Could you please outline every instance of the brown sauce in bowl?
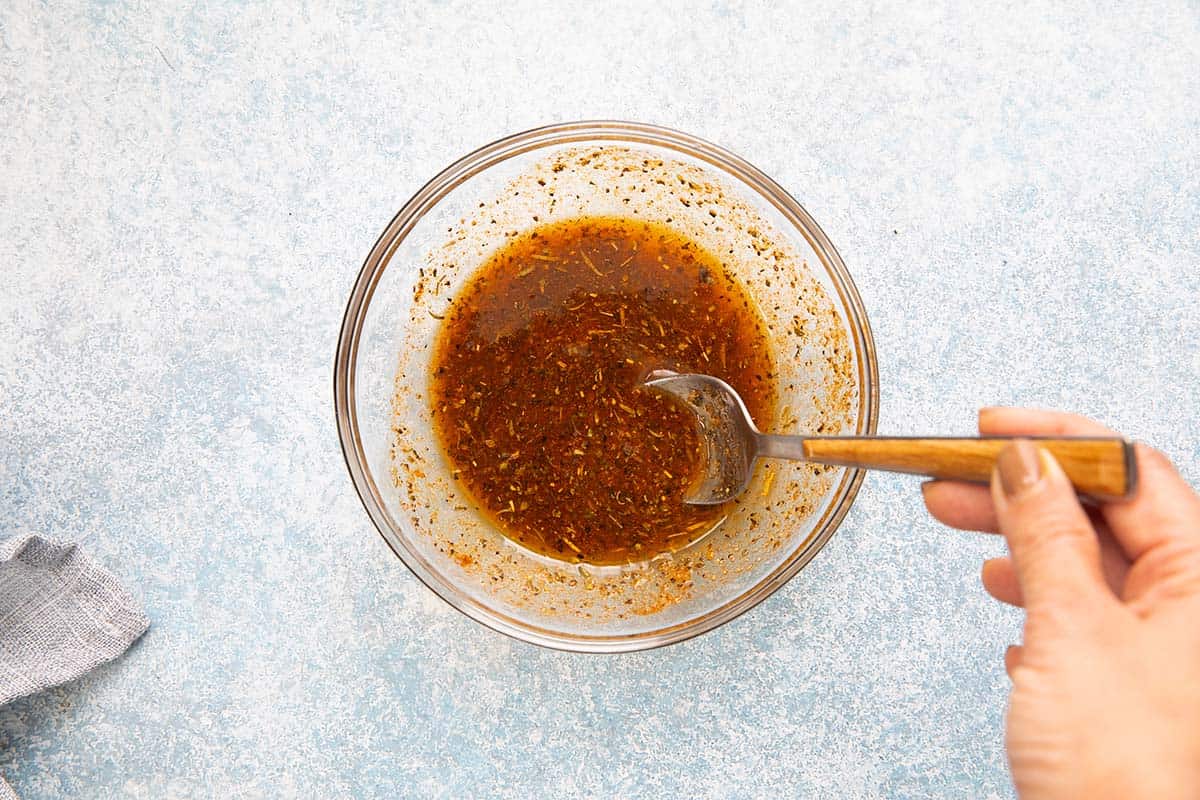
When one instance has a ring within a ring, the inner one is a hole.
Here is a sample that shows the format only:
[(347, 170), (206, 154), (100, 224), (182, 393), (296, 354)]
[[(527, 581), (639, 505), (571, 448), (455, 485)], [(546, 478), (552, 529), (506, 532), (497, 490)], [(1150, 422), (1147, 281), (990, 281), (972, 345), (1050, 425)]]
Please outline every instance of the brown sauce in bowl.
[(454, 475), (480, 509), (507, 537), (539, 553), (575, 563), (616, 564), (640, 561), (682, 547), (704, 535), (725, 517), (725, 508), (687, 506), (682, 501), (699, 464), (700, 444), (694, 416), (674, 401), (639, 385), (648, 372), (659, 368), (721, 377), (738, 391), (758, 424), (770, 425), (775, 403), (775, 381), (764, 323), (743, 287), (715, 256), (669, 227), (626, 218), (587, 217), (541, 226), (512, 239), (487, 260), (454, 301), (440, 328), (432, 362), (431, 403), (436, 432)]

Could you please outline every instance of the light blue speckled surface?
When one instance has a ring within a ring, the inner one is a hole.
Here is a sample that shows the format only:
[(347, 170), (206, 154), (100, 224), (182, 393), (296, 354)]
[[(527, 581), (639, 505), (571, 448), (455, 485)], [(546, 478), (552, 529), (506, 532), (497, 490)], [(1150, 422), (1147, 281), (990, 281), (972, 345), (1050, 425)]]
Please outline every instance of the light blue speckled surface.
[(506, 14), (462, 4), (206, 5), (177, 12), (138, 2), (54, 5), (15, 0), (0, 9), (0, 528), (79, 536), (144, 599), (154, 627), (127, 656), (78, 682), (0, 709), (0, 769), (26, 798), (458, 797), (605, 796), (1011, 797), (1000, 737), (1006, 690), (1001, 651), (1019, 635), (1019, 616), (984, 597), (976, 572), (1000, 542), (944, 530), (923, 516), (915, 480), (871, 475), (839, 534), (801, 576), (747, 616), (708, 636), (660, 651), (612, 659), (552, 653), (503, 639), (450, 610), (408, 574), (371, 527), (345, 475), (332, 418), (330, 369), (343, 302), (366, 251), (406, 196), (454, 157), (508, 132), (570, 118), (619, 117), (670, 125), (722, 143), (776, 176), (822, 223), (856, 277), (876, 332), (883, 390), (881, 431), (970, 433), (977, 405), (1013, 402), (1075, 408), (1158, 444), (1200, 479), (1200, 439), (1193, 421), (1200, 377), (1200, 8), (1178, 3), (968, 8), (976, 4), (810, 4), (783, 10), (747, 3), (518, 6)]

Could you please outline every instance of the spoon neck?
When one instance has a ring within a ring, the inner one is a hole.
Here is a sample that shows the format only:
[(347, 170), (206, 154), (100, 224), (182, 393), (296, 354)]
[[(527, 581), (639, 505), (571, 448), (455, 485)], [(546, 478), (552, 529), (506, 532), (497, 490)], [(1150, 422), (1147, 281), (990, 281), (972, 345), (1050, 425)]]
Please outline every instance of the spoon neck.
[(770, 434), (757, 434), (758, 457), (780, 458), (790, 460), (804, 461), (809, 459), (805, 437)]

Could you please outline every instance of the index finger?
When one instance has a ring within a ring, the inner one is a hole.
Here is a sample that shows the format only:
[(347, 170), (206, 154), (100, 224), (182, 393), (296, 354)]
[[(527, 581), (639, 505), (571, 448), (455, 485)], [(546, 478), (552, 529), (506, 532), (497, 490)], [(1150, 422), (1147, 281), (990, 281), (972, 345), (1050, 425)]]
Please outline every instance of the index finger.
[(980, 435), (1003, 436), (1119, 436), (1120, 434), (1096, 421), (1080, 415), (1048, 410), (1006, 407), (985, 407), (980, 410), (978, 421)]
[[(1104, 503), (1099, 507), (1104, 519), (1129, 559), (1134, 562), (1152, 548), (1180, 544), (1200, 548), (1200, 499), (1163, 455), (1141, 444), (1135, 447), (1138, 484), (1133, 497), (1127, 500)], [(994, 407), (981, 409), (979, 416), (979, 431), (984, 435), (1083, 436), (1110, 436), (1119, 434), (1095, 421), (1078, 415), (1044, 410)]]

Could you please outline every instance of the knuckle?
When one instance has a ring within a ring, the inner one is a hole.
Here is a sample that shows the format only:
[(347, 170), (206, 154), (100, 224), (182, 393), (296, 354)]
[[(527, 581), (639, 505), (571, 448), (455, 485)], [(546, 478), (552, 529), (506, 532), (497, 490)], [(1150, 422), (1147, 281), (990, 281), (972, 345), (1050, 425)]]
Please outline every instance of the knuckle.
[(1095, 542), (1095, 532), (1081, 523), (1076, 514), (1060, 509), (1044, 509), (1032, 516), (1025, 524), (1025, 531), (1022, 537), (1027, 552), (1039, 554), (1062, 546), (1079, 547)]
[(1066, 637), (1079, 642), (1093, 640), (1103, 635), (1105, 626), (1109, 621), (1109, 616), (1088, 595), (1067, 593), (1058, 596), (1051, 602), (1045, 602), (1026, 607), (1025, 634), (1026, 641), (1035, 641), (1046, 635)]
[(1071, 597), (1063, 597), (1056, 602), (1037, 605), (1026, 609), (1025, 632), (1026, 641), (1035, 640), (1047, 632), (1060, 632), (1078, 627), (1082, 608)]
[(1159, 450), (1143, 443), (1137, 443), (1135, 447), (1140, 466), (1150, 474), (1159, 473), (1167, 473), (1174, 474), (1176, 470), (1174, 464), (1166, 454)]
[(1101, 423), (1089, 417), (1073, 413), (1067, 413), (1057, 412), (1054, 416), (1046, 432), (1050, 435), (1061, 436), (1095, 435), (1108, 429)]
[(1053, 426), (1053, 435), (1060, 436), (1064, 436), (1071, 435), (1081, 428), (1089, 428), (1094, 424), (1092, 420), (1076, 414), (1065, 414), (1058, 418)]
[(1144, 581), (1150, 588), (1147, 594), (1158, 600), (1176, 599), (1200, 595), (1200, 547), (1191, 542), (1172, 541), (1146, 551), (1133, 567), (1140, 581)]
[(1170, 457), (1158, 450), (1141, 443), (1136, 443), (1135, 447), (1139, 486), (1144, 490), (1134, 499), (1143, 501), (1138, 512), (1147, 527), (1176, 527), (1181, 524), (1189, 529), (1186, 533), (1193, 538), (1200, 533), (1200, 495), (1187, 483)]

